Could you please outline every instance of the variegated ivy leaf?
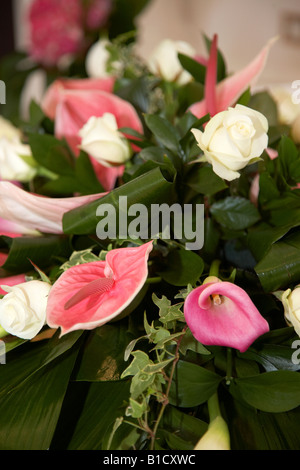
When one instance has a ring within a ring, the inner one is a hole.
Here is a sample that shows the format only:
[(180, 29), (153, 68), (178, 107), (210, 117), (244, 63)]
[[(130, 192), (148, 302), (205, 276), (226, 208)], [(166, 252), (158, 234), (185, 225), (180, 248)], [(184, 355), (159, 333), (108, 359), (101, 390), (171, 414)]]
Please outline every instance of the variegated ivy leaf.
[(179, 321), (183, 322), (185, 321), (183, 313), (181, 309), (183, 304), (183, 302), (173, 305), (171, 305), (171, 301), (164, 296), (163, 295), (161, 299), (156, 296), (156, 294), (153, 294), (152, 299), (155, 304), (159, 309), (159, 314), (160, 320), (163, 324), (167, 325), (167, 324), (175, 321)]
[(99, 261), (100, 257), (96, 256), (92, 251), (93, 247), (88, 249), (80, 251), (74, 251), (68, 261), (64, 263), (61, 267), (62, 270), (65, 271), (71, 267), (77, 265), (86, 263), (90, 262)]

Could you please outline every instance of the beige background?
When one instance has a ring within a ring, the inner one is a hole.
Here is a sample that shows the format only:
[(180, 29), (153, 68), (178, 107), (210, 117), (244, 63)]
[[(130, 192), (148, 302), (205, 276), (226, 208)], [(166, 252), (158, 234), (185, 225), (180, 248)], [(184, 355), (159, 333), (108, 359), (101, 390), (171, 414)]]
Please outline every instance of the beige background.
[[(138, 18), (139, 34), (139, 53), (147, 58), (153, 49), (162, 39), (167, 38), (185, 40), (194, 46), (200, 54), (206, 53), (202, 37), (203, 32), (210, 37), (217, 32), (219, 39), (219, 46), (225, 57), (229, 72), (236, 71), (247, 64), (260, 50), (270, 38), (279, 35), (279, 39), (273, 47), (266, 67), (260, 78), (260, 84), (289, 83), (300, 78), (300, 0), (153, 0)], [(17, 35), (16, 40), (19, 49), (23, 49), (27, 41), (26, 26), (23, 17), (27, 6), (31, 0), (14, 0), (16, 5), (15, 22), (17, 26)]]

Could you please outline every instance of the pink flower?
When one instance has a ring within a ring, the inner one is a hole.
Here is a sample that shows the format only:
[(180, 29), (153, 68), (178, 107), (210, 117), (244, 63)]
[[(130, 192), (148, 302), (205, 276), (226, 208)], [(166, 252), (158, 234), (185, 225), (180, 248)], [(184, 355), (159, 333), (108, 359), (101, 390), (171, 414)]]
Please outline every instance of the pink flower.
[(8, 221), (18, 224), (17, 230), (22, 230), (22, 226), (28, 234), (28, 230), (59, 234), (63, 233), (62, 222), (63, 214), (75, 208), (103, 197), (107, 193), (102, 193), (76, 197), (64, 198), (53, 198), (32, 194), (20, 188), (9, 182), (0, 181), (0, 217)]
[[(65, 138), (73, 152), (78, 155), (80, 151), (79, 147), (81, 140), (79, 132), (91, 116), (100, 117), (106, 113), (110, 113), (114, 115), (117, 122), (118, 128), (127, 127), (143, 134), (143, 127), (137, 113), (132, 105), (128, 102), (111, 93), (113, 85), (113, 79), (84, 79), (70, 82), (64, 81), (54, 82), (46, 94), (42, 106), (47, 115), (55, 117), (55, 134), (57, 138)], [(112, 167), (106, 167), (90, 157), (92, 163), (96, 174), (98, 178), (105, 190), (111, 190), (114, 186), (117, 178), (123, 174), (124, 170), (124, 166)]]
[(77, 0), (34, 0), (30, 8), (29, 13), (30, 43), (30, 53), (33, 59), (46, 66), (54, 66), (64, 56), (78, 53), (81, 49), (84, 38), (83, 33), (82, 20), (83, 12), (81, 3)]
[(204, 99), (190, 106), (189, 111), (199, 119), (209, 113), (212, 116), (220, 112), (225, 110), (230, 106), (234, 105), (243, 92), (245, 92), (249, 86), (254, 84), (264, 67), (271, 47), (275, 40), (269, 41), (265, 47), (261, 51), (245, 68), (216, 84), (217, 60), (217, 36), (215, 35), (212, 42), (207, 67), (205, 86)]
[(93, 329), (106, 323), (120, 314), (132, 301), (143, 286), (147, 278), (148, 272), (147, 262), (149, 254), (152, 249), (152, 241), (138, 247), (121, 248), (109, 251), (105, 261), (93, 262), (74, 266), (65, 271), (58, 279), (51, 288), (48, 300), (46, 319), (48, 325), (53, 328), (61, 328), (61, 335), (80, 329)]
[(103, 27), (107, 21), (112, 10), (112, 0), (90, 0), (87, 11), (86, 16), (86, 24), (88, 29), (92, 30)]
[(49, 118), (53, 120), (55, 119), (57, 106), (65, 91), (69, 90), (85, 91), (83, 90), (105, 91), (112, 94), (115, 80), (113, 77), (103, 78), (105, 79), (93, 78), (77, 79), (61, 78), (54, 81), (47, 89), (42, 101), (41, 106), (44, 112)]
[[(14, 286), (25, 282), (26, 280), (25, 274), (19, 274), (17, 275), (13, 275), (8, 277), (0, 278), (1, 285), (6, 286)], [(0, 295), (4, 295), (8, 292), (4, 290), (3, 290), (1, 286), (0, 287)]]
[(269, 331), (269, 326), (267, 322), (261, 315), (246, 292), (241, 288), (229, 282), (223, 282), (213, 276), (208, 282), (193, 290), (186, 299), (184, 306), (184, 313), (186, 321), (193, 335), (197, 340), (205, 345), (225, 346), (235, 348), (244, 353), (252, 343), (260, 336)]

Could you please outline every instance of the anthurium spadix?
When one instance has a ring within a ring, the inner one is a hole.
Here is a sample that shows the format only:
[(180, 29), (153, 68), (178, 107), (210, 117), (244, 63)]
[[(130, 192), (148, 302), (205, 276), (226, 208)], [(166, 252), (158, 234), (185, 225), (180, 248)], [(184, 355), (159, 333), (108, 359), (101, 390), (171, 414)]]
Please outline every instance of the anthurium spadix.
[(47, 324), (53, 328), (61, 328), (61, 336), (72, 331), (82, 329), (91, 330), (108, 322), (119, 315), (134, 299), (144, 285), (148, 274), (148, 258), (152, 248), (152, 241), (137, 247), (120, 248), (112, 250), (107, 253), (105, 261), (90, 262), (74, 266), (66, 270), (53, 285), (50, 291), (47, 308)]
[(269, 327), (268, 323), (262, 316), (246, 292), (241, 288), (233, 283), (220, 281), (218, 278), (213, 277), (206, 282), (201, 286), (196, 288), (187, 296), (184, 306), (184, 315), (187, 323), (194, 337), (201, 343), (206, 345), (225, 346), (237, 349), (241, 352), (245, 352), (252, 343), (259, 337), (269, 331)]

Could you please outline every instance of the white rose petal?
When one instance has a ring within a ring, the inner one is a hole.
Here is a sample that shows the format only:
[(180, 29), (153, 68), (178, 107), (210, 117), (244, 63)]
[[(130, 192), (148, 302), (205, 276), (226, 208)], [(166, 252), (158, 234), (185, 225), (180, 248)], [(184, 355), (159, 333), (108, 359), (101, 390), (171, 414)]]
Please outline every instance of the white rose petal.
[(300, 336), (300, 286), (297, 286), (294, 290), (288, 289), (282, 294), (282, 301), (284, 308), (284, 313), (286, 320), (288, 324), (294, 327), (296, 333)]
[(0, 138), (4, 137), (9, 140), (13, 140), (16, 138), (21, 138), (21, 131), (12, 124), (12, 123), (1, 116), (0, 117)]
[(82, 138), (80, 148), (86, 152), (97, 161), (106, 166), (120, 165), (123, 164), (131, 158), (132, 152), (130, 145), (126, 138), (119, 132), (115, 116), (110, 113), (106, 113), (101, 117), (92, 116), (82, 128), (79, 132), (79, 136)]
[(8, 293), (0, 300), (0, 325), (5, 331), (15, 336), (25, 339), (33, 339), (45, 324), (46, 320), (46, 309), (48, 296), (51, 286), (46, 282), (34, 280), (13, 286), (1, 286), (4, 291)]
[(3, 136), (0, 140), (0, 176), (2, 180), (7, 180), (12, 181), (14, 180), (22, 182), (28, 182), (34, 177), (36, 173), (36, 169), (32, 166), (26, 163), (22, 156), (27, 157), (31, 157), (31, 153), (30, 146), (22, 143), (20, 139), (16, 137), (10, 140)]
[(206, 159), (212, 166), (215, 173), (222, 178), (230, 181), (239, 177), (238, 171), (242, 169), (260, 157), (263, 151), (267, 148), (268, 142), (268, 122), (264, 115), (257, 111), (241, 105), (236, 105), (236, 108), (230, 108), (226, 111), (221, 112), (212, 117), (206, 126), (204, 132), (197, 129), (192, 129), (195, 138)]
[(168, 39), (164, 39), (153, 52), (148, 61), (148, 65), (150, 70), (153, 74), (161, 77), (165, 80), (171, 82), (175, 81), (182, 85), (188, 83), (192, 78), (190, 74), (183, 69), (178, 58), (178, 53), (181, 53), (190, 57), (194, 57), (197, 53), (191, 45), (184, 41), (176, 41)]

